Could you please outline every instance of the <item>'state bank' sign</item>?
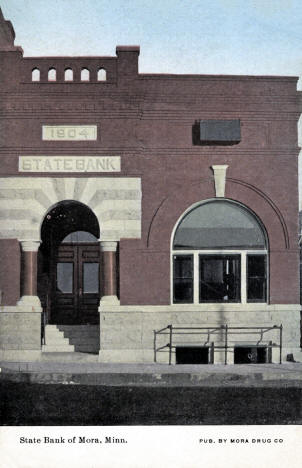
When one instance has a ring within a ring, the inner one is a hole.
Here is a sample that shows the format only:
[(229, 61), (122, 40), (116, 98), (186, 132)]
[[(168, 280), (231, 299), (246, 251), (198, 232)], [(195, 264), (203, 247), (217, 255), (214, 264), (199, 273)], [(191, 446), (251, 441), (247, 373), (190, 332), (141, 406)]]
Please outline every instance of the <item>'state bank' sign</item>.
[(90, 172), (94, 173), (101, 172), (120, 172), (121, 168), (120, 156), (43, 156), (19, 156), (19, 172), (62, 172), (66, 173), (81, 172)]

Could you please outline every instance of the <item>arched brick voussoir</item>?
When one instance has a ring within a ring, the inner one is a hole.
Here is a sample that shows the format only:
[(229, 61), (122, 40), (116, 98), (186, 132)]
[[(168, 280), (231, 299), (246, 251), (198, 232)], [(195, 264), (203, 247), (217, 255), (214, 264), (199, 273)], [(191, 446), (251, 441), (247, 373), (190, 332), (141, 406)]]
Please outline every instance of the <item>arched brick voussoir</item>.
[[(215, 194), (213, 188), (213, 179), (208, 178), (199, 183), (193, 184), (181, 193), (174, 191), (170, 193), (168, 197), (163, 200), (155, 212), (149, 229), (147, 243), (148, 247), (152, 249), (158, 249), (160, 245), (162, 250), (169, 250), (173, 231), (178, 222), (186, 210), (195, 204), (204, 201), (215, 198)], [(267, 232), (269, 243), (271, 249), (282, 249), (289, 248), (289, 241), (287, 227), (281, 212), (276, 205), (268, 196), (257, 188), (243, 182), (231, 179), (227, 179), (226, 188), (226, 198), (240, 203), (254, 212), (261, 221)]]
[(172, 191), (161, 203), (155, 212), (151, 222), (147, 238), (147, 246), (152, 249), (170, 250), (171, 235), (176, 224), (186, 210), (192, 205), (200, 201), (208, 199), (212, 199), (215, 197), (214, 184), (213, 178), (199, 180), (200, 182)]
[(257, 187), (240, 180), (227, 178), (226, 187), (226, 198), (234, 200), (239, 202), (251, 209), (258, 217), (262, 222), (267, 232), (269, 244), (271, 250), (285, 249), (289, 249), (289, 241), (288, 228), (284, 219), (283, 215), (279, 209), (275, 201)]

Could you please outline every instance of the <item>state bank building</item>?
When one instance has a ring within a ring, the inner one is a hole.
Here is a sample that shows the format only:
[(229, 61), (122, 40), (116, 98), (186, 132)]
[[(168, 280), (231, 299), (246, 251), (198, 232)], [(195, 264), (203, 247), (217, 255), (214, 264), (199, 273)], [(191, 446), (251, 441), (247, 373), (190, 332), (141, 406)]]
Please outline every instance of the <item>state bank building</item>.
[(203, 75), (165, 74), (140, 74), (138, 66), (139, 46), (116, 46), (116, 56), (62, 57), (23, 57), (22, 48), (14, 45), (14, 27), (0, 15), (1, 92), (0, 203), (0, 361), (33, 361), (69, 357), (113, 363), (227, 364), (280, 362), (290, 358), (300, 359), (300, 314), (298, 230), (298, 157), (297, 126), (302, 105), (296, 77)]

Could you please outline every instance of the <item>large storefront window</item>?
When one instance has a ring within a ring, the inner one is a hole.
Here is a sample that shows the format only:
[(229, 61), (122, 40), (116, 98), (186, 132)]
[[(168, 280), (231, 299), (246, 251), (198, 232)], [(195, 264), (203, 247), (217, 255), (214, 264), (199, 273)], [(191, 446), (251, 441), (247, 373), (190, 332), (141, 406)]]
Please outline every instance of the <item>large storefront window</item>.
[(252, 213), (237, 203), (224, 200), (213, 200), (200, 205), (189, 211), (181, 220), (174, 235), (172, 256), (173, 262), (173, 303), (228, 303), (267, 302), (267, 245), (265, 233), (260, 223)]

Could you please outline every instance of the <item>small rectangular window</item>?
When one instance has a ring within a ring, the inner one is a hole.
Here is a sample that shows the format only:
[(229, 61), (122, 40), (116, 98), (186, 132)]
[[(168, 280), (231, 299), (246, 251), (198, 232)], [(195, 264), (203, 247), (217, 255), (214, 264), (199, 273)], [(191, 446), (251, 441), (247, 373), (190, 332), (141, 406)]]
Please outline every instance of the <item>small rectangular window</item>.
[(200, 273), (199, 280), (199, 300), (201, 303), (206, 302), (240, 302), (241, 295), (240, 286), (240, 270), (241, 262), (240, 255), (199, 255), (199, 262)]
[(176, 346), (176, 364), (210, 364), (209, 353), (209, 346)]
[(173, 258), (174, 281), (173, 288), (173, 303), (193, 303), (193, 255), (174, 255)]
[(266, 269), (267, 271), (266, 262), (266, 255), (247, 255), (247, 302), (266, 302), (267, 298), (267, 280)]
[(271, 362), (271, 356), (270, 358), (269, 348), (264, 346), (250, 346), (252, 347), (244, 346), (234, 346), (234, 364), (256, 364), (267, 363)]

